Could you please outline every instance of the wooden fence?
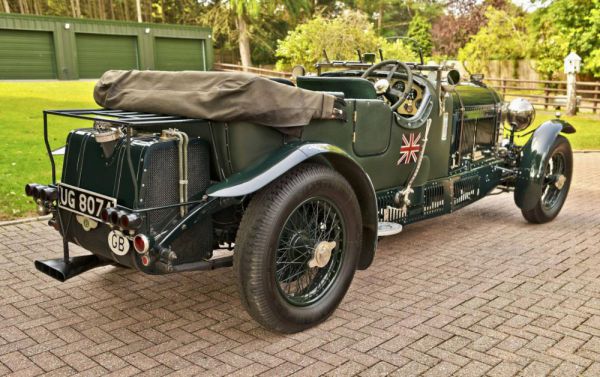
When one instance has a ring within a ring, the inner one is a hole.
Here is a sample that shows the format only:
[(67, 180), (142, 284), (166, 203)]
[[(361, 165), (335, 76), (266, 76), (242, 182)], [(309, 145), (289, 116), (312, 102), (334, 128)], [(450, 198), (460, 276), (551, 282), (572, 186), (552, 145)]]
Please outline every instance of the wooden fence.
[[(506, 99), (518, 97), (522, 97), (530, 99), (531, 103), (538, 107), (546, 109), (557, 109), (566, 108), (567, 100), (567, 96), (566, 81), (532, 80), (509, 79), (503, 78), (484, 78), (487, 84), (503, 94)], [(577, 96), (578, 108), (592, 110), (593, 113), (600, 111), (600, 82), (577, 82), (576, 92)]]
[[(503, 78), (484, 78), (486, 83), (501, 93), (506, 99), (510, 99), (520, 97), (528, 98), (534, 106), (548, 110), (566, 108), (567, 98), (566, 81), (532, 80), (511, 79)], [(590, 110), (594, 113), (600, 112), (600, 81), (598, 82), (577, 82), (578, 109), (583, 109)], [(287, 78), (291, 77), (291, 73), (259, 68), (249, 67), (245, 71), (264, 76)], [(244, 71), (242, 66), (230, 64), (214, 63), (214, 69), (220, 71)]]
[(251, 67), (246, 67), (246, 70), (242, 66), (231, 64), (217, 63), (213, 63), (213, 69), (217, 71), (225, 71), (229, 72), (240, 71), (244, 71), (257, 74), (263, 76), (273, 77), (288, 78), (292, 77), (291, 73), (277, 71), (266, 69)]

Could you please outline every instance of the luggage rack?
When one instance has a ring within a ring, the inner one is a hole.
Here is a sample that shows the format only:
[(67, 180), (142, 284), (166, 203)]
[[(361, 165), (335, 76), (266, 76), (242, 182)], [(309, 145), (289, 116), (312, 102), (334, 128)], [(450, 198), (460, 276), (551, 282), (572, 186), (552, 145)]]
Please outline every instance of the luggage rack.
[(46, 125), (46, 119), (48, 114), (53, 115), (63, 116), (87, 120), (111, 122), (116, 125), (129, 126), (138, 126), (174, 123), (189, 123), (199, 121), (197, 119), (171, 115), (147, 113), (130, 111), (103, 109), (87, 109), (65, 110), (44, 110), (44, 122)]
[(127, 128), (126, 137), (126, 149), (128, 164), (132, 173), (133, 167), (131, 160), (130, 143), (131, 131), (131, 127), (150, 126), (161, 124), (176, 124), (197, 122), (200, 119), (188, 118), (179, 116), (118, 110), (100, 108), (98, 109), (83, 109), (61, 110), (44, 110), (43, 113), (44, 140), (48, 156), (51, 164), (52, 178), (52, 183), (56, 185), (56, 167), (48, 136), (48, 115), (62, 116), (85, 120), (108, 122), (117, 126), (122, 126)]

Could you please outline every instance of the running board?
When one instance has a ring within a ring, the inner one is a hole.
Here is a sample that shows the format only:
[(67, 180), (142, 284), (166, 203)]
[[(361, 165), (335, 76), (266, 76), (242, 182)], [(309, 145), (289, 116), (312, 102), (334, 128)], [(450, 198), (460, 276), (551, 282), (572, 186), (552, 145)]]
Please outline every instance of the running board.
[(59, 281), (63, 282), (71, 278), (94, 268), (103, 266), (108, 264), (108, 262), (94, 255), (86, 255), (82, 256), (70, 257), (67, 264), (63, 258), (40, 261), (35, 261), (34, 263), (37, 270)]

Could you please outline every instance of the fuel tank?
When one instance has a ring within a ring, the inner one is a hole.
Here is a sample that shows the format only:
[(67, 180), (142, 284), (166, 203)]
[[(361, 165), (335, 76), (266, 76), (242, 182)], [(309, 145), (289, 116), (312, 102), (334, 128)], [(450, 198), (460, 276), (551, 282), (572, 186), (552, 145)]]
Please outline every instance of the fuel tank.
[[(143, 134), (131, 138), (130, 151), (133, 175), (128, 161), (125, 137), (115, 141), (113, 148), (107, 148), (96, 140), (96, 135), (93, 129), (79, 129), (71, 132), (68, 136), (61, 183), (110, 198), (115, 198), (118, 207), (142, 214), (143, 222), (139, 231), (153, 237), (159, 235), (180, 218), (180, 206), (151, 210), (152, 208), (173, 205), (180, 202), (180, 185), (178, 141), (171, 138), (161, 138), (159, 134)], [(68, 240), (79, 245), (95, 254), (124, 265), (144, 270), (137, 255), (131, 246), (131, 251), (123, 255), (117, 255), (108, 245), (109, 234), (113, 227), (95, 219), (90, 219), (73, 212), (61, 209), (61, 220)], [(201, 138), (190, 138), (188, 148), (188, 176), (187, 197), (189, 201), (200, 199), (210, 184), (210, 163), (209, 144)], [(172, 251), (177, 254), (176, 264), (200, 260), (212, 252), (212, 223), (209, 219), (198, 223), (172, 245)]]

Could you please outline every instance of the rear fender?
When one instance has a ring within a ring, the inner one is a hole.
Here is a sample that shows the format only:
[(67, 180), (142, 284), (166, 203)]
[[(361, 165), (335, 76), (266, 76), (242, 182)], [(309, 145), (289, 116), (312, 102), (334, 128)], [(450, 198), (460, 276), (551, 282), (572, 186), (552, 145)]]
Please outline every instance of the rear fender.
[(523, 148), (519, 166), (519, 172), (515, 184), (515, 193), (514, 197), (516, 205), (523, 210), (530, 210), (537, 204), (542, 194), (544, 174), (545, 162), (556, 139), (560, 133), (575, 133), (575, 128), (567, 122), (557, 119), (547, 121), (538, 127)]
[(248, 195), (256, 192), (275, 180), (294, 167), (307, 160), (328, 164), (345, 177), (353, 189), (361, 206), (361, 211), (363, 227), (363, 237), (361, 254), (358, 265), (358, 269), (366, 269), (372, 262), (377, 243), (377, 205), (374, 187), (369, 177), (359, 164), (342, 149), (333, 145), (322, 143), (294, 143), (285, 145), (261, 162), (241, 172), (235, 173), (226, 180), (210, 187), (207, 191), (208, 197), (238, 197)]

